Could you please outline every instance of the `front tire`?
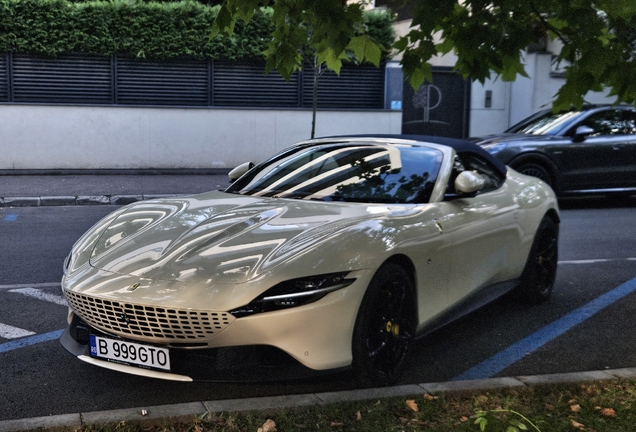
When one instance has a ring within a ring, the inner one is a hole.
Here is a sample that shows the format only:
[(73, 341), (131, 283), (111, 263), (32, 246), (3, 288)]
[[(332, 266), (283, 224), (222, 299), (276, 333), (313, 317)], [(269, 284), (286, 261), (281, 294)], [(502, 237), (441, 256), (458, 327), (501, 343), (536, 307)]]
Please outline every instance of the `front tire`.
[(376, 272), (362, 301), (354, 329), (352, 345), (353, 365), (358, 384), (365, 386), (382, 386), (393, 384), (398, 378), (403, 361), (415, 332), (416, 312), (413, 283), (407, 272), (396, 263), (387, 263)]
[(551, 175), (548, 170), (541, 165), (534, 163), (525, 163), (513, 168), (519, 172), (525, 175), (532, 176), (538, 178), (546, 183), (554, 189), (555, 183)]
[(522, 274), (518, 291), (522, 300), (533, 304), (537, 304), (546, 301), (550, 296), (552, 292), (556, 277), (558, 257), (558, 225), (550, 216), (545, 216), (539, 225), (524, 269)]

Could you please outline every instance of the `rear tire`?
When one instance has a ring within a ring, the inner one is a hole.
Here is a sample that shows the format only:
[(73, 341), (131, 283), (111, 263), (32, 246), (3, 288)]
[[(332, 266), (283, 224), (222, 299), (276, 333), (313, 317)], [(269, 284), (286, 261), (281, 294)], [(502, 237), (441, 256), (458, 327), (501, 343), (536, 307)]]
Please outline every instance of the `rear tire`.
[(353, 365), (358, 384), (365, 386), (384, 386), (392, 384), (397, 380), (403, 361), (415, 332), (416, 306), (415, 307), (413, 282), (404, 268), (394, 263), (387, 263), (377, 271), (368, 287), (361, 304), (355, 324), (352, 343)]
[(556, 277), (558, 257), (558, 225), (552, 218), (545, 216), (539, 225), (524, 269), (520, 279), (520, 284), (518, 288), (518, 292), (522, 300), (529, 303), (536, 304), (546, 301), (551, 295)]

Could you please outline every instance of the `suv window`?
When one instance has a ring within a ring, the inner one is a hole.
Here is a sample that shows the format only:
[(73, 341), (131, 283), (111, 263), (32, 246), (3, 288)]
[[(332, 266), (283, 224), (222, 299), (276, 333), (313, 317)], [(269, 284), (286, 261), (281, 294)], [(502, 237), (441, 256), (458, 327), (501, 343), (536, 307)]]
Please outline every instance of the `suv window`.
[(616, 109), (611, 109), (592, 114), (569, 130), (568, 135), (572, 136), (575, 132), (577, 127), (584, 125), (592, 128), (595, 132), (590, 136), (613, 135), (629, 135), (636, 134), (636, 112), (630, 110)]

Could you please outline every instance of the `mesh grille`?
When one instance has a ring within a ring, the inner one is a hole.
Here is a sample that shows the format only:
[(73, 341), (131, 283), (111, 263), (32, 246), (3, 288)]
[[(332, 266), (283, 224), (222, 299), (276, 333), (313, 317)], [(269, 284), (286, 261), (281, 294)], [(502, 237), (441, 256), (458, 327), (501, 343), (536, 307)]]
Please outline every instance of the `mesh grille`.
[(146, 338), (151, 338), (156, 342), (159, 338), (162, 342), (202, 340), (210, 338), (224, 329), (235, 319), (230, 313), (155, 307), (109, 300), (66, 291), (65, 292), (66, 299), (75, 312), (90, 325), (101, 330), (124, 336), (134, 336)]

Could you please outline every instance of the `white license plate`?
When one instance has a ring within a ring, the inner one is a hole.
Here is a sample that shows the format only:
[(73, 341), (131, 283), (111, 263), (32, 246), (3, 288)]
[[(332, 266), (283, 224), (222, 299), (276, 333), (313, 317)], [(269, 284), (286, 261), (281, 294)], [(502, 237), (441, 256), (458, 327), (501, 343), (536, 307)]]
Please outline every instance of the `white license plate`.
[(130, 342), (110, 339), (92, 335), (90, 337), (90, 353), (92, 357), (107, 359), (115, 362), (149, 368), (165, 370), (170, 371), (170, 366), (169, 349), (151, 346)]

